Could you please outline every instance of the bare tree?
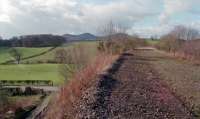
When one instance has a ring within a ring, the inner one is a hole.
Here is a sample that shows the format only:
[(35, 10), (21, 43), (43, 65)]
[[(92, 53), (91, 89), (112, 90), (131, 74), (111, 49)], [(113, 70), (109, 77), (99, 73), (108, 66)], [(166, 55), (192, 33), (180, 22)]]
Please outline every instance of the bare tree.
[(174, 35), (176, 35), (174, 36), (178, 39), (187, 40), (194, 40), (198, 38), (199, 36), (199, 31), (195, 29), (190, 27), (187, 27), (179, 25), (178, 26), (174, 26), (176, 27), (169, 33)]
[(104, 40), (111, 40), (113, 35), (121, 33), (122, 34), (126, 34), (127, 28), (121, 24), (118, 24), (114, 22), (111, 20), (109, 22), (105, 24), (100, 27), (99, 27), (98, 31), (102, 36), (106, 36), (104, 38)]
[(64, 81), (68, 81), (69, 78), (75, 73), (80, 70), (89, 63), (92, 57), (90, 53), (89, 54), (89, 50), (92, 50), (86, 45), (82, 44), (78, 44), (68, 49), (60, 49), (56, 51), (55, 56), (56, 61), (60, 63), (59, 72), (61, 76), (66, 80)]
[(196, 58), (200, 58), (200, 54), (199, 49), (200, 49), (199, 42), (200, 44), (199, 40), (197, 40), (199, 37), (199, 31), (195, 29), (190, 27), (180, 26), (176, 26), (171, 32), (166, 35), (164, 35), (161, 39), (160, 43), (158, 44), (158, 48), (159, 48), (168, 52), (173, 52), (175, 56), (176, 51), (177, 52), (184, 55), (184, 58), (191, 59)]
[(20, 62), (22, 58), (23, 55), (22, 52), (21, 52), (15, 48), (12, 48), (9, 52), (12, 57), (14, 58), (18, 65), (19, 63), (20, 65)]
[(103, 36), (102, 40), (99, 44), (98, 47), (99, 51), (102, 51), (107, 53), (116, 54), (124, 52), (124, 50), (126, 50), (130, 48), (133, 48), (134, 45), (133, 41), (129, 35), (128, 36), (126, 32), (127, 28), (122, 25), (115, 24), (113, 21), (111, 21), (105, 25), (101, 27), (100, 32)]
[(188, 28), (186, 35), (186, 39), (189, 40), (194, 40), (198, 38), (199, 36), (199, 31), (193, 28)]
[(55, 54), (54, 58), (55, 56), (55, 61), (58, 63), (62, 63), (60, 64), (66, 63), (67, 55), (67, 51), (66, 50), (62, 48), (63, 49), (60, 49), (56, 50)]

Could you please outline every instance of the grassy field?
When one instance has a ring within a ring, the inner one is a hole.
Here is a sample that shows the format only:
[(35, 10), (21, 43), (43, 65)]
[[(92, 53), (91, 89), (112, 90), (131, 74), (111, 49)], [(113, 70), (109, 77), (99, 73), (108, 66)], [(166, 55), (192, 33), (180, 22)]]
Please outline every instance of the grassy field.
[[(26, 57), (38, 54), (42, 52), (46, 51), (52, 47), (35, 48), (29, 48), (21, 47), (19, 48), (15, 48), (18, 49), (21, 53), (22, 51), (23, 57)], [(12, 49), (10, 48), (0, 48), (0, 63), (1, 63), (5, 62), (9, 60), (13, 60), (14, 59), (10, 56), (9, 51)]]
[(146, 40), (148, 44), (148, 45), (153, 46), (155, 46), (159, 41), (160, 40), (155, 40), (148, 39)]
[(20, 64), (22, 65), (1, 65), (0, 68), (0, 80), (50, 80), (54, 82), (54, 84), (59, 85), (57, 84), (62, 84), (64, 80), (62, 78), (59, 74), (58, 69), (59, 64), (42, 64), (26, 65)]
[[(54, 59), (55, 54), (56, 50), (61, 49), (61, 48), (66, 49), (66, 50), (77, 46), (81, 44), (82, 46), (83, 44), (87, 51), (91, 56), (92, 57), (96, 54), (97, 50), (96, 45), (97, 47), (97, 42), (77, 42), (79, 43), (74, 43), (66, 44), (51, 51), (43, 55), (39, 56), (29, 59), (21, 61), (22, 64), (18, 65), (13, 65), (15, 64), (9, 65), (0, 65), (0, 80), (50, 80), (54, 82), (54, 84), (59, 85), (63, 83), (64, 81), (63, 77), (59, 75), (59, 64), (47, 64), (48, 61), (53, 61)], [(36, 48), (27, 48), (21, 47), (23, 48), (16, 48), (19, 50), (23, 53), (23, 57), (26, 57), (41, 53), (42, 52), (46, 51), (52, 47)], [(9, 54), (9, 52), (10, 48), (0, 48), (0, 63), (2, 63), (12, 59), (12, 58)], [(26, 64), (27, 62), (31, 64)], [(40, 62), (40, 64), (37, 63)]]
[(54, 50), (43, 55), (29, 59), (22, 61), (25, 63), (29, 62), (30, 63), (45, 62), (45, 63), (50, 62), (54, 62), (54, 59), (56, 51), (60, 49), (64, 49), (66, 50), (77, 46), (80, 45), (80, 44), (85, 46), (88, 53), (89, 54), (93, 55), (96, 54), (97, 50), (97, 42), (91, 42), (87, 41), (89, 42), (82, 42), (67, 44), (57, 48)]

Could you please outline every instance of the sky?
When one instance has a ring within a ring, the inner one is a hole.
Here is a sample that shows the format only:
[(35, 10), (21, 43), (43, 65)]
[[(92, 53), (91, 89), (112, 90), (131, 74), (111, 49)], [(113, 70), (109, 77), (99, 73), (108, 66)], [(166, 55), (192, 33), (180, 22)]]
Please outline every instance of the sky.
[(170, 31), (174, 26), (179, 25), (184, 25), (189, 27), (193, 27), (200, 30), (200, 0), (0, 0), (0, 35), (4, 38), (9, 38), (15, 36), (33, 34), (64, 34), (68, 33), (77, 34), (88, 32), (98, 35), (99, 32), (98, 29), (106, 24), (111, 21), (127, 28), (127, 32), (131, 35), (136, 34), (142, 37), (160, 36)]

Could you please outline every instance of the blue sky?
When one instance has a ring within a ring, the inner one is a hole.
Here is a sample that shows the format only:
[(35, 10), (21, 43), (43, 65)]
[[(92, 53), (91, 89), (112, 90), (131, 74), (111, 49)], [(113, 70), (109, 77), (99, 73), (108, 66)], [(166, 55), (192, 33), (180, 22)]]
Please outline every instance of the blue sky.
[(99, 33), (98, 28), (106, 24), (111, 20), (118, 24), (126, 27), (129, 34), (137, 34), (143, 37), (160, 36), (170, 31), (174, 26), (179, 25), (184, 25), (189, 27), (193, 27), (200, 30), (200, 0), (0, 0), (0, 36), (7, 38), (14, 36), (24, 35), (31, 34), (43, 34), (47, 33), (58, 34), (72, 33), (77, 34), (87, 32), (97, 34)]

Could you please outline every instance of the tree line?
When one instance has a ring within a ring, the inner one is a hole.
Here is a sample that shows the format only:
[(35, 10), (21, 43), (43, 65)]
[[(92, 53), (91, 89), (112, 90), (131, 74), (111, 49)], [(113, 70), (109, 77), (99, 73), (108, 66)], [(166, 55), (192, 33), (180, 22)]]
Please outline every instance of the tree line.
[(195, 29), (190, 27), (180, 26), (176, 26), (174, 29), (167, 34), (161, 37), (159, 42), (156, 46), (157, 48), (173, 54), (175, 56), (177, 55), (187, 59), (200, 59), (200, 35), (199, 31)]
[(7, 40), (2, 40), (4, 39), (0, 38), (0, 47), (51, 47), (58, 46), (66, 42), (65, 38), (61, 36), (57, 35), (46, 34), (43, 34), (39, 35), (30, 35), (15, 37), (11, 38)]

